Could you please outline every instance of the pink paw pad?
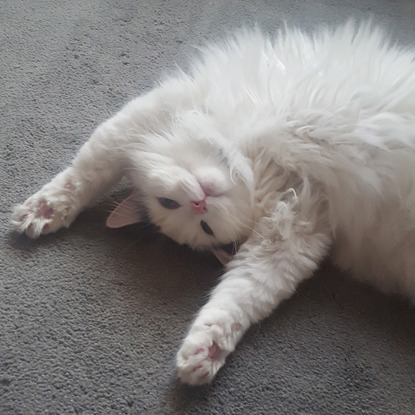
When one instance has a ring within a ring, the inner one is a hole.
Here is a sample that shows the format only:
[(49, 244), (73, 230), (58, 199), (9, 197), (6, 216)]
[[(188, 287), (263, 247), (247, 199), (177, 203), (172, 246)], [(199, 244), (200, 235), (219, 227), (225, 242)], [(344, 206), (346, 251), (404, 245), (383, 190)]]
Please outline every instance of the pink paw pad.
[(221, 350), (216, 343), (217, 342), (213, 342), (211, 346), (209, 347), (208, 352), (208, 356), (211, 360), (215, 360), (218, 359), (220, 354)]
[(41, 201), (39, 207), (38, 214), (42, 217), (48, 219), (50, 219), (53, 213), (53, 209), (48, 206), (46, 202), (47, 201)]
[(231, 328), (232, 328), (233, 331), (239, 331), (241, 328), (241, 324), (239, 323), (233, 323)]
[[(220, 354), (221, 350), (217, 344), (216, 342), (213, 342), (211, 346), (207, 349), (209, 359), (214, 360), (218, 358)], [(206, 348), (198, 348), (195, 353), (197, 355), (206, 353)]]

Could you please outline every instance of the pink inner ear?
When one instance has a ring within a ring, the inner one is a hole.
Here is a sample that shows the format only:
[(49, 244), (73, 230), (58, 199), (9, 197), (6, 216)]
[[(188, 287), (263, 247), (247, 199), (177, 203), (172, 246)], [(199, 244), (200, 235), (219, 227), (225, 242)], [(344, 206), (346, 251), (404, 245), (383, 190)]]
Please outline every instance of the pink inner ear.
[(117, 206), (111, 213), (106, 222), (106, 226), (110, 228), (118, 228), (132, 224), (137, 223), (142, 221), (142, 216), (138, 209), (138, 190), (134, 189), (132, 193), (125, 199), (120, 203)]

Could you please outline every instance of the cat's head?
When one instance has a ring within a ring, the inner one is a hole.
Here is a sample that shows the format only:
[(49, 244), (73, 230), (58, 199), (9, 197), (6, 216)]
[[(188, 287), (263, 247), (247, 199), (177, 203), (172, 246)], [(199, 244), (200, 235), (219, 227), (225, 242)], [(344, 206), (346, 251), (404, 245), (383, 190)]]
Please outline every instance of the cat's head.
[(243, 242), (250, 233), (253, 217), (253, 208), (252, 173), (248, 161), (239, 153), (227, 148), (224, 137), (203, 134), (182, 126), (168, 133), (150, 135), (142, 138), (141, 144), (130, 152), (130, 161), (129, 176), (136, 190), (113, 213), (108, 220), (107, 225), (117, 227), (140, 220), (140, 210), (144, 209), (148, 219), (159, 228), (161, 232), (180, 244), (186, 244), (196, 250), (213, 250), (220, 246), (235, 242)]

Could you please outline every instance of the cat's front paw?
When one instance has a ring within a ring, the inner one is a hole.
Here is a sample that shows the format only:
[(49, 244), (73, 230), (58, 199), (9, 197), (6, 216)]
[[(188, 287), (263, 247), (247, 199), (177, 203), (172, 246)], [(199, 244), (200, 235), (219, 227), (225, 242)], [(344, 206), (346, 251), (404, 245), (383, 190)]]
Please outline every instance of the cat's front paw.
[(199, 385), (211, 382), (217, 372), (223, 365), (226, 357), (229, 352), (222, 350), (214, 339), (209, 330), (201, 330), (189, 333), (184, 342), (177, 355), (176, 363), (178, 372), (178, 376), (182, 382), (192, 385)]
[(189, 333), (185, 339), (177, 355), (176, 364), (178, 372), (178, 376), (182, 382), (192, 385), (198, 385), (210, 383), (220, 368), (224, 365), (227, 355), (234, 350), (236, 342), (235, 334), (240, 330), (240, 324), (227, 323), (222, 320), (211, 324), (208, 319), (205, 323), (198, 319), (193, 325)]
[(26, 233), (26, 235), (33, 239), (37, 238), (42, 234), (52, 233), (63, 227), (68, 227), (76, 215), (76, 207), (73, 203), (69, 194), (73, 190), (68, 187), (58, 191), (53, 192), (43, 189), (26, 200), (23, 204), (16, 206), (12, 215), (11, 223), (15, 230), (20, 233)]

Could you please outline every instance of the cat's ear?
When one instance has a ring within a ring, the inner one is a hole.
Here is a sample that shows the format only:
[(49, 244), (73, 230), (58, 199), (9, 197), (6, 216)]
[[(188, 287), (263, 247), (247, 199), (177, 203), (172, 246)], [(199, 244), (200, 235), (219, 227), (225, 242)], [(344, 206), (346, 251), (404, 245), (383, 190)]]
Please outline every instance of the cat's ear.
[(116, 208), (112, 211), (106, 222), (106, 226), (110, 228), (118, 228), (126, 226), (132, 224), (137, 223), (142, 221), (143, 219), (138, 207), (138, 190), (134, 189), (132, 193), (128, 197), (118, 204)]

